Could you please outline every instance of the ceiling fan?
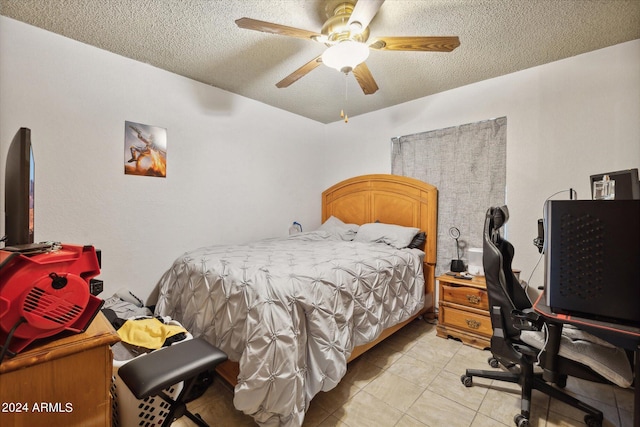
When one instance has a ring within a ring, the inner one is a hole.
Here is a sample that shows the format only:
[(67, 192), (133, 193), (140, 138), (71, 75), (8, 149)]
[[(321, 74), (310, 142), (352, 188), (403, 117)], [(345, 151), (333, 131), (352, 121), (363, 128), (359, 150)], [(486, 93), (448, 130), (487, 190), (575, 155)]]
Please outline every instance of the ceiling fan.
[(460, 45), (459, 38), (455, 36), (432, 37), (424, 36), (405, 36), (377, 37), (369, 41), (369, 24), (384, 2), (383, 0), (350, 0), (338, 2), (329, 2), (327, 6), (327, 19), (319, 33), (244, 17), (234, 21), (241, 28), (316, 41), (328, 46), (325, 52), (302, 66), (276, 84), (277, 88), (286, 88), (323, 63), (347, 74), (351, 71), (365, 94), (373, 94), (379, 89), (365, 61), (371, 49), (385, 51), (411, 51), (450, 52)]

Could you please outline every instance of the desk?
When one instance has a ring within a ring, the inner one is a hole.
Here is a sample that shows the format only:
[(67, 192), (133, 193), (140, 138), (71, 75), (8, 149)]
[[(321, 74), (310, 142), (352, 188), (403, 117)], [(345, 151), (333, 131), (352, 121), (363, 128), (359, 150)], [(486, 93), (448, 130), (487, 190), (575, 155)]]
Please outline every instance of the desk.
[(60, 335), (59, 338), (36, 341), (15, 357), (5, 359), (0, 366), (0, 401), (3, 406), (0, 410), (0, 425), (20, 427), (41, 426), (107, 426), (111, 424), (111, 402), (110, 391), (112, 372), (112, 357), (110, 345), (119, 341), (119, 337), (102, 313), (98, 314), (85, 332), (71, 335)]
[(634, 411), (633, 413), (634, 427), (640, 427), (640, 327), (619, 324), (585, 318), (569, 315), (553, 313), (550, 308), (546, 304), (545, 296), (543, 291), (533, 306), (534, 310), (545, 318), (561, 323), (572, 324), (589, 333), (626, 350), (633, 351), (635, 355), (634, 378)]

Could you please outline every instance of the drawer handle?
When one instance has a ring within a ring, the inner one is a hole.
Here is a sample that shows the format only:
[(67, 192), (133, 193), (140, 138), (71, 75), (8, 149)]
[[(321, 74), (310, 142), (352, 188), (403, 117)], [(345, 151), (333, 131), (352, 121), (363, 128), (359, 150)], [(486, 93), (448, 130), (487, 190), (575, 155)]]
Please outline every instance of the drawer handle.
[(466, 295), (467, 300), (472, 304), (478, 304), (481, 302), (481, 298), (479, 296), (475, 295)]
[(473, 319), (465, 319), (466, 322), (469, 328), (473, 329), (477, 329), (481, 326), (481, 322), (478, 321)]

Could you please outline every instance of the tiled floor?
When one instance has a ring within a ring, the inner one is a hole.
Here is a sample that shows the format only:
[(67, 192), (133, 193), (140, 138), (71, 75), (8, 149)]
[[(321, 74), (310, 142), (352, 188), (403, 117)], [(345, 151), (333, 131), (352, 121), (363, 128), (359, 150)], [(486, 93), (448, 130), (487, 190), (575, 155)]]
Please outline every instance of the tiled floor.
[[(312, 401), (303, 426), (318, 427), (340, 426), (353, 427), (364, 426), (463, 427), (514, 426), (513, 417), (520, 409), (519, 387), (515, 385), (475, 378), (473, 387), (467, 389), (459, 380), (466, 368), (492, 369), (486, 364), (491, 352), (478, 350), (453, 339), (444, 339), (436, 336), (434, 325), (421, 320), (417, 320), (350, 364), (347, 374), (341, 383), (333, 390), (319, 393)], [(566, 389), (604, 412), (605, 419), (604, 426), (632, 426), (633, 391), (629, 389), (577, 380), (569, 378)], [(237, 411), (233, 406), (232, 390), (217, 377), (214, 383), (203, 396), (189, 404), (190, 410), (199, 414), (213, 426), (254, 426), (252, 418)], [(584, 425), (583, 413), (535, 391), (533, 397), (531, 427), (574, 426)], [(184, 417), (173, 423), (173, 427), (192, 426), (191, 422)]]

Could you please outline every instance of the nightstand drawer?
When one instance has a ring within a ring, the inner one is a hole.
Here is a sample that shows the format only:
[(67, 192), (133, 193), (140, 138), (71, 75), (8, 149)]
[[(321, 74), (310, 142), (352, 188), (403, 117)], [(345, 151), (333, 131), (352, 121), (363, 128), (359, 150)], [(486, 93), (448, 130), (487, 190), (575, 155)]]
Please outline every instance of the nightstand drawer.
[(442, 289), (443, 293), (442, 298), (443, 301), (449, 302), (484, 310), (488, 310), (489, 306), (487, 293), (485, 290), (471, 287), (451, 286), (443, 284)]
[(470, 331), (487, 336), (492, 336), (492, 330), (490, 317), (485, 315), (473, 313), (472, 312), (455, 308), (442, 304), (440, 307), (442, 317), (441, 319), (443, 323), (449, 326), (457, 327), (465, 330)]

